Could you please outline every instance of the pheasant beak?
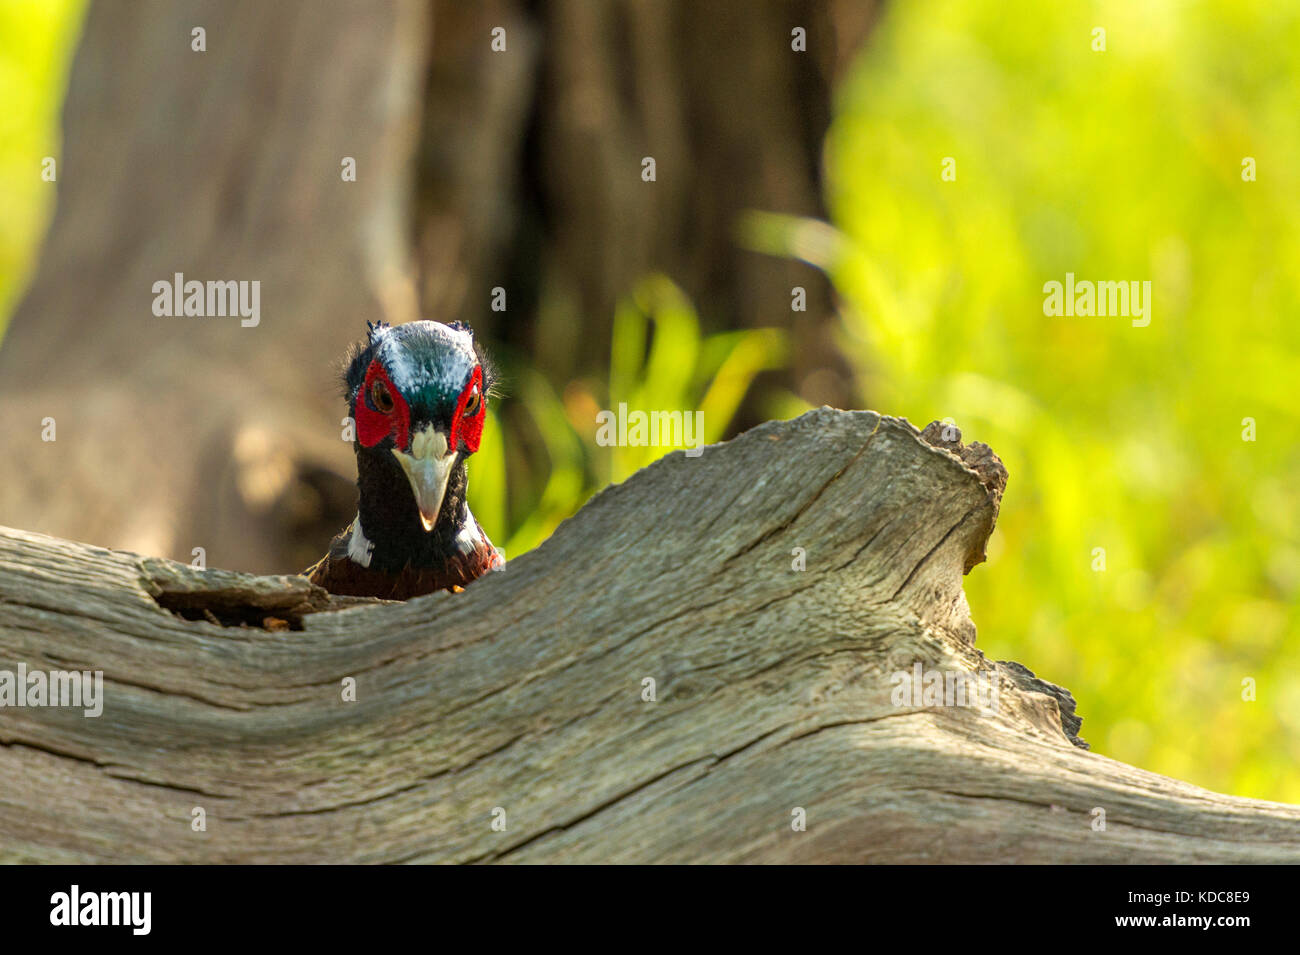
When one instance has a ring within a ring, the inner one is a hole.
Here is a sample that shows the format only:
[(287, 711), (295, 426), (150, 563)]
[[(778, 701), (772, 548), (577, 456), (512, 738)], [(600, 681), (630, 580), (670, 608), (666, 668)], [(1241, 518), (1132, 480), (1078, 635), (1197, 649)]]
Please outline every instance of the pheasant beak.
[(424, 530), (428, 532), (432, 530), (437, 520), (451, 472), (457, 458), (457, 451), (449, 449), (446, 435), (429, 425), (413, 434), (410, 444), (409, 454), (394, 448), (393, 452), (406, 474), (411, 485)]

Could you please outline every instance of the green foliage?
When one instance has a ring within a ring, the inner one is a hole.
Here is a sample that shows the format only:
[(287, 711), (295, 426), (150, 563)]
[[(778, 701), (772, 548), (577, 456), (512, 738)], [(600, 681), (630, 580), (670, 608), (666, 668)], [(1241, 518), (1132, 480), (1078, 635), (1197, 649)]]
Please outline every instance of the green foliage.
[[(857, 369), (864, 404), (923, 423), (947, 416), (1000, 453), (1012, 475), (987, 565), (967, 579), (984, 652), (1017, 660), (1074, 690), (1096, 751), (1229, 793), (1300, 801), (1300, 439), (1297, 244), (1300, 75), (1292, 67), (1300, 41), (1300, 7), (1238, 0), (1189, 4), (937, 0), (891, 6), (868, 51), (841, 89), (827, 151), (835, 241), (802, 242), (792, 231), (785, 245), (826, 265), (846, 302), (842, 345)], [(1152, 280), (1154, 304), (1149, 328), (1120, 317), (1047, 317), (1043, 285), (1068, 273), (1089, 280)], [(1258, 160), (1258, 182), (1242, 181), (1243, 156)], [(956, 159), (956, 181), (941, 180), (942, 158)], [(1106, 52), (1091, 49), (1095, 26), (1106, 28)], [(1257, 702), (1241, 699), (1246, 678), (1257, 681)], [(1257, 421), (1258, 440), (1243, 441), (1245, 418)], [(1105, 571), (1094, 571), (1094, 548), (1105, 548)]]
[(58, 115), (70, 61), (85, 6), (85, 0), (5, 0), (0, 3), (0, 101), (4, 106), (0, 111), (0, 206), (4, 211), (0, 218), (0, 334), (36, 258), (40, 238), (53, 208), (56, 184), (42, 180), (42, 160), (48, 156), (59, 156)]
[(783, 365), (787, 345), (784, 333), (770, 328), (703, 335), (696, 312), (682, 291), (664, 276), (652, 275), (643, 280), (614, 310), (609, 383), (572, 381), (561, 398), (540, 373), (519, 362), (509, 363), (514, 372), (511, 398), (489, 423), (479, 452), (471, 462), (470, 505), (479, 521), (504, 543), (509, 558), (535, 547), (602, 485), (621, 481), (674, 448), (665, 446), (602, 446), (597, 443), (597, 412), (625, 403), (630, 411), (701, 411), (704, 443), (714, 443), (725, 437), (752, 382), (760, 372)]
[[(630, 298), (620, 303), (615, 312), (609, 387), (610, 408), (624, 401), (630, 409), (701, 410), (705, 444), (722, 441), (754, 378), (762, 371), (779, 367), (785, 362), (785, 335), (777, 329), (743, 330), (702, 337), (695, 311), (680, 289), (663, 276), (651, 276), (641, 283)], [(622, 481), (672, 448), (650, 447), (611, 447), (609, 481)]]

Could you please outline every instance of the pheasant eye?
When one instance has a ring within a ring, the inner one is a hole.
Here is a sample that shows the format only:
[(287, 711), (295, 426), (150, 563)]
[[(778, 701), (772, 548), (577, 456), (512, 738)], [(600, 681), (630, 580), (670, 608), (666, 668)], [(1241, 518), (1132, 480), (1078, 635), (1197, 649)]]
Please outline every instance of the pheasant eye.
[(482, 396), (479, 387), (475, 385), (466, 402), (463, 414), (467, 417), (471, 418), (477, 415), (482, 405)]
[(390, 414), (394, 408), (394, 401), (384, 382), (377, 379), (373, 383), (371, 389), (371, 401), (375, 408), (383, 414)]

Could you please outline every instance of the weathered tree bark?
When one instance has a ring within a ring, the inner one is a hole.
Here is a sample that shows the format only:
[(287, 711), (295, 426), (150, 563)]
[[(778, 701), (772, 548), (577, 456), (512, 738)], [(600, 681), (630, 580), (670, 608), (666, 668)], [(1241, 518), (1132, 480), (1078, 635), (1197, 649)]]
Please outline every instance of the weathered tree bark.
[[(98, 719), (67, 708), (0, 708), (0, 858), (8, 861), (313, 862), (325, 861), (1248, 862), (1300, 860), (1300, 808), (1219, 795), (1090, 753), (1074, 744), (1073, 699), (1013, 664), (992, 664), (978, 651), (961, 584), (991, 533), (1006, 473), (991, 452), (891, 418), (823, 409), (788, 423), (765, 424), (692, 460), (679, 451), (598, 496), (542, 546), (465, 590), (397, 604), (332, 599), (300, 578), (263, 578), (206, 570), (15, 531), (0, 533), (0, 668), (103, 670), (106, 703)], [(992, 674), (1000, 690), (996, 707), (893, 705), (891, 675), (920, 663), (927, 670)], [(792, 812), (806, 811), (807, 831), (792, 830)], [(206, 832), (191, 828), (195, 808), (205, 810)], [(346, 679), (356, 681), (356, 702), (341, 698)], [(642, 698), (647, 678), (655, 682), (655, 702)]]

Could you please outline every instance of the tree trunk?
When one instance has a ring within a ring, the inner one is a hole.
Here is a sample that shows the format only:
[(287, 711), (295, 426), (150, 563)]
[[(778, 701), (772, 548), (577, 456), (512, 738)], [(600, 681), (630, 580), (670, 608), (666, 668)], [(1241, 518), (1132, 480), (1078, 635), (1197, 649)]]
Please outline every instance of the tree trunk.
[[(990, 450), (871, 413), (821, 410), (787, 423), (766, 424), (693, 459), (678, 451), (599, 495), (542, 546), (458, 594), (439, 594), (401, 604), (331, 598), (301, 578), (261, 578), (182, 565), (16, 531), (0, 533), (0, 668), (103, 670), (103, 713), (94, 719), (73, 708), (7, 707), (0, 711), (0, 860), (55, 862), (1275, 862), (1300, 860), (1300, 808), (1215, 794), (1081, 749), (1071, 696), (1014, 664), (992, 664), (977, 649), (960, 577), (984, 557), (1006, 474)], [(945, 674), (984, 675), (999, 692), (982, 706), (898, 700), (895, 676), (916, 666)]]
[[(750, 209), (824, 218), (821, 153), (830, 122), (832, 86), (848, 67), (877, 19), (875, 0), (826, 3), (822, 0), (630, 0), (464, 3), (436, 0), (433, 10), (432, 58), (416, 177), (420, 202), (416, 223), (421, 305), (426, 316), (471, 321), (491, 340), (525, 353), (560, 387), (574, 377), (606, 375), (614, 304), (651, 270), (665, 273), (686, 290), (710, 328), (789, 327), (800, 344), (788, 377), (793, 388), (818, 368), (823, 392), (809, 398), (845, 405), (852, 400), (851, 385), (826, 373), (844, 366), (831, 340), (831, 293), (824, 275), (804, 263), (759, 255), (737, 242), (738, 219)], [(791, 312), (791, 288), (806, 287), (807, 312)], [(506, 311), (490, 308), (494, 287), (508, 291)], [(492, 30), (503, 30), (504, 51), (489, 48)], [(643, 179), (645, 159), (655, 160), (655, 180)], [(794, 49), (794, 30), (804, 30), (804, 49)]]

